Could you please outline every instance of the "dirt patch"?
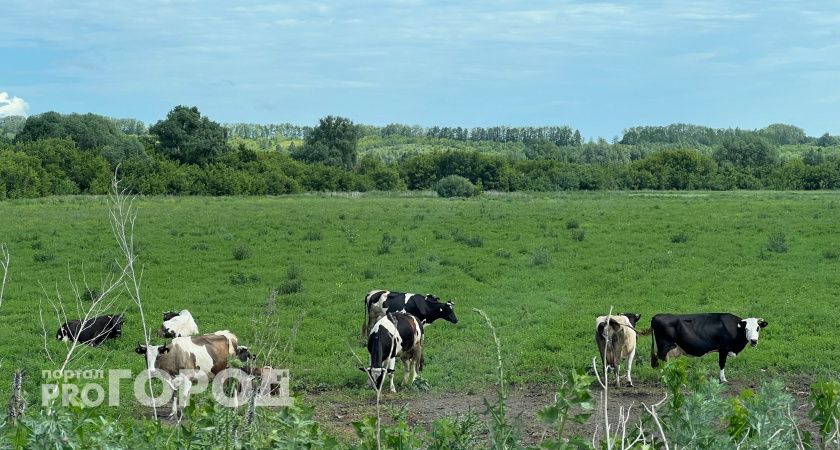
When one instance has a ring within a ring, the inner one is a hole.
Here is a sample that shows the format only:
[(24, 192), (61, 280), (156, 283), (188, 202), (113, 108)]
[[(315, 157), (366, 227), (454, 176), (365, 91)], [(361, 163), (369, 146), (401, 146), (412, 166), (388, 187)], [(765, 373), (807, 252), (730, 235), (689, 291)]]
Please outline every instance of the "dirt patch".
[[(383, 393), (383, 405), (387, 408), (407, 407), (409, 425), (429, 429), (431, 423), (440, 417), (475, 412), (483, 420), (484, 398), (494, 403), (497, 391), (489, 389), (481, 393), (399, 392), (395, 394)], [(330, 432), (343, 439), (355, 440), (355, 432), (351, 423), (376, 414), (375, 399), (372, 392), (370, 398), (353, 397), (339, 391), (329, 391), (305, 395), (304, 402), (316, 407), (316, 419)], [(534, 445), (550, 432), (535, 416), (538, 411), (553, 401), (555, 391), (550, 386), (528, 386), (510, 387), (507, 405), (509, 419), (520, 417), (523, 442)], [(665, 392), (657, 381), (642, 381), (631, 387), (610, 390), (608, 409), (610, 424), (617, 424), (620, 410), (630, 411), (629, 429), (639, 422), (640, 413), (645, 413), (642, 404), (651, 405), (663, 399)], [(796, 380), (788, 383), (787, 390), (795, 399), (793, 415), (800, 424), (804, 424), (803, 431), (817, 431), (807, 419), (808, 407), (809, 380)], [(602, 433), (603, 404), (600, 398), (601, 388), (592, 389), (597, 403), (593, 416), (586, 424), (567, 424), (567, 435), (591, 436)], [(731, 382), (727, 395), (737, 395), (744, 389), (757, 389), (760, 383), (744, 382)]]

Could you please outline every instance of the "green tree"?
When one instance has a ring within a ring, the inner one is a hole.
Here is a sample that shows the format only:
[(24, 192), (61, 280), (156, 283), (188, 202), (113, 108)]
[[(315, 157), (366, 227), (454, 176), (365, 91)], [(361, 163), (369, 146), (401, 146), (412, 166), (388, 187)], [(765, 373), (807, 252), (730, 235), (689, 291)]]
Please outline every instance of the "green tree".
[(357, 144), (360, 134), (358, 127), (349, 119), (336, 116), (328, 116), (319, 120), (319, 125), (306, 135), (303, 146), (299, 149), (295, 149), (291, 156), (296, 159), (311, 163), (321, 163), (332, 166), (351, 169), (355, 166), (357, 155)]
[(227, 144), (227, 130), (218, 123), (210, 120), (206, 117), (202, 117), (197, 107), (190, 107), (178, 105), (168, 113), (166, 119), (159, 121), (148, 130), (153, 135), (158, 139), (157, 147), (160, 152), (170, 158), (185, 164), (206, 164), (212, 162), (229, 151)]
[(725, 140), (721, 146), (715, 153), (715, 158), (721, 162), (730, 162), (737, 167), (755, 169), (762, 167), (776, 164), (779, 160), (778, 151), (765, 139), (755, 135), (742, 135), (737, 137)]

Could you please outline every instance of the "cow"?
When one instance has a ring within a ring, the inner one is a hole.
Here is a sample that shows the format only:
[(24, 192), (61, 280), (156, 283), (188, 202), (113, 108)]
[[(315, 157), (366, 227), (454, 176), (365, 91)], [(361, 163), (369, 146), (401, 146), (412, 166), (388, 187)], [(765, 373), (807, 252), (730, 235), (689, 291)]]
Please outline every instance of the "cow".
[(56, 339), (61, 341), (68, 342), (75, 341), (95, 346), (102, 344), (107, 339), (115, 339), (121, 337), (121, 329), (124, 322), (124, 316), (120, 314), (118, 315), (107, 315), (85, 320), (83, 325), (81, 320), (72, 320), (64, 323), (58, 330), (56, 334)]
[(749, 318), (743, 319), (730, 313), (706, 313), (685, 315), (657, 314), (651, 320), (651, 330), (653, 334), (651, 350), (651, 366), (658, 367), (659, 360), (667, 360), (684, 354), (697, 357), (713, 352), (718, 352), (719, 364), (719, 379), (721, 383), (727, 382), (724, 371), (727, 357), (734, 357), (744, 349), (748, 343), (755, 348), (758, 342), (760, 329), (765, 328), (769, 323), (761, 318)]
[(443, 319), (457, 325), (458, 320), (454, 312), (454, 305), (453, 301), (441, 302), (439, 298), (429, 294), (425, 295), (406, 293), (393, 292), (382, 290), (375, 290), (369, 292), (365, 297), (365, 321), (362, 327), (362, 337), (369, 335), (374, 323), (388, 313), (402, 312), (411, 314), (428, 325), (438, 319)]
[[(616, 373), (616, 386), (620, 387), (620, 375), (621, 361), (626, 359), (628, 363), (627, 370), (627, 380), (629, 385), (633, 386), (631, 374), (636, 350), (637, 336), (635, 326), (642, 315), (631, 313), (624, 313), (617, 315), (596, 317), (596, 330), (595, 337), (599, 350), (601, 361), (605, 363), (606, 367), (614, 369)], [(604, 383), (609, 383), (607, 378)]]
[(164, 313), (164, 321), (158, 333), (159, 337), (172, 338), (190, 336), (199, 334), (198, 328), (191, 314), (188, 310), (183, 310), (179, 313), (169, 312)]
[(387, 374), (391, 374), (390, 391), (395, 393), (394, 377), (396, 358), (398, 357), (403, 361), (405, 372), (403, 382), (406, 386), (415, 380), (418, 372), (423, 370), (423, 323), (411, 314), (405, 313), (388, 313), (376, 322), (369, 333), (367, 346), (370, 357), (370, 366), (358, 368), (367, 374), (372, 387), (377, 390), (381, 389)]
[[(243, 363), (242, 370), (251, 377), (251, 378), (262, 382), (264, 376), (272, 374), (270, 371), (277, 371), (273, 367), (266, 365), (259, 367), (253, 365), (257, 355), (251, 353), (250, 348), (245, 346), (238, 346), (236, 349), (236, 359)], [(279, 382), (268, 381), (268, 387), (269, 395), (278, 395), (280, 392), (281, 386)], [(242, 386), (238, 392), (242, 392)]]
[(230, 349), (231, 341), (229, 337), (216, 334), (192, 336), (177, 337), (167, 344), (163, 345), (138, 345), (134, 352), (145, 356), (147, 368), (150, 374), (156, 370), (164, 372), (171, 377), (168, 381), (171, 388), (180, 394), (173, 397), (171, 418), (177, 414), (178, 398), (185, 404), (192, 383), (201, 377), (211, 380), (220, 372), (227, 368), (228, 359), (230, 354), (235, 353), (235, 349)]

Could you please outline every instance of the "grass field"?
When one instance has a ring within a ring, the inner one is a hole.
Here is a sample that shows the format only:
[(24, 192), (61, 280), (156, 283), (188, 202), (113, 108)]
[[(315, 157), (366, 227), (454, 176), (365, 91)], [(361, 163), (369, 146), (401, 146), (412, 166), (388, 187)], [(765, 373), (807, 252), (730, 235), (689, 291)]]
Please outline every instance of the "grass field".
[[(364, 392), (366, 379), (349, 348), (365, 359), (359, 338), (365, 292), (377, 288), (434, 294), (455, 301), (460, 324), (436, 323), (427, 329), (426, 368), (422, 375), (435, 391), (479, 392), (494, 380), (495, 353), (484, 322), (471, 308), (481, 308), (492, 318), (500, 334), (505, 365), (514, 383), (556, 383), (566, 369), (586, 367), (597, 352), (593, 339), (594, 317), (610, 310), (641, 312), (644, 329), (655, 312), (727, 311), (742, 316), (760, 316), (770, 321), (757, 348), (750, 348), (727, 364), (727, 378), (814, 376), (838, 371), (840, 344), (832, 321), (840, 303), (840, 196), (836, 193), (580, 193), (543, 195), (489, 195), (464, 201), (418, 196), (296, 196), (272, 198), (139, 198), (136, 237), (144, 273), (142, 292), (149, 327), (158, 328), (161, 311), (190, 309), (203, 333), (225, 328), (234, 331), (245, 345), (252, 344), (267, 313), (266, 297), (272, 287), (292, 292), (276, 296), (277, 333), (285, 340), (296, 320), (304, 313), (292, 354), (287, 359), (293, 391), (342, 390), (352, 395)], [(6, 398), (12, 370), (19, 366), (27, 372), (26, 389), (34, 399), (40, 394), (40, 370), (57, 367), (45, 358), (38, 303), (57, 289), (71, 299), (67, 276), (96, 285), (119, 255), (109, 227), (105, 197), (54, 198), (0, 202), (0, 242), (7, 242), (12, 259), (9, 281), (0, 314), (0, 398)], [(127, 368), (140, 372), (145, 362), (132, 351), (141, 338), (140, 313), (126, 296), (117, 305), (128, 314), (122, 338), (86, 352), (70, 368)], [(653, 378), (648, 359), (650, 338), (641, 338), (636, 379)], [(59, 357), (65, 347), (53, 339), (58, 322), (47, 314), (48, 347)], [(716, 374), (716, 356), (694, 361)], [(123, 382), (122, 396), (128, 396), (132, 387)]]

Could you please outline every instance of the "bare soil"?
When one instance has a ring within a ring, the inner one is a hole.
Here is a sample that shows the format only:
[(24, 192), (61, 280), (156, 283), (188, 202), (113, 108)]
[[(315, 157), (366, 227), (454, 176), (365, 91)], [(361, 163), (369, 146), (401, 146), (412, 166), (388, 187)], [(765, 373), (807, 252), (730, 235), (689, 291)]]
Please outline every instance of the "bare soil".
[[(453, 393), (402, 391), (395, 393), (383, 392), (383, 417), (386, 422), (390, 420), (386, 408), (399, 408), (406, 405), (409, 425), (428, 428), (434, 420), (441, 417), (474, 412), (484, 419), (481, 413), (485, 412), (484, 399), (495, 402), (496, 398), (495, 388), (479, 393)], [(376, 414), (375, 396), (372, 390), (369, 398), (361, 399), (334, 390), (307, 394), (303, 401), (316, 407), (316, 418), (328, 431), (342, 438), (351, 440), (356, 437), (351, 423)], [(520, 417), (524, 443), (535, 444), (550, 432), (535, 416), (538, 411), (553, 401), (555, 391), (550, 386), (531, 385), (510, 387), (507, 405), (509, 419)], [(610, 424), (617, 424), (620, 409), (631, 411), (628, 428), (638, 423), (640, 412), (644, 412), (643, 404), (652, 405), (663, 399), (665, 392), (656, 380), (638, 381), (634, 387), (610, 388), (608, 408)], [(787, 388), (795, 400), (794, 416), (805, 431), (816, 431), (807, 420), (808, 407), (809, 380), (789, 381)], [(586, 424), (567, 424), (567, 435), (591, 436), (603, 433), (603, 405), (599, 387), (592, 390), (597, 402), (595, 412)], [(757, 389), (760, 382), (737, 381), (729, 383), (728, 395), (738, 395), (744, 388)]]

